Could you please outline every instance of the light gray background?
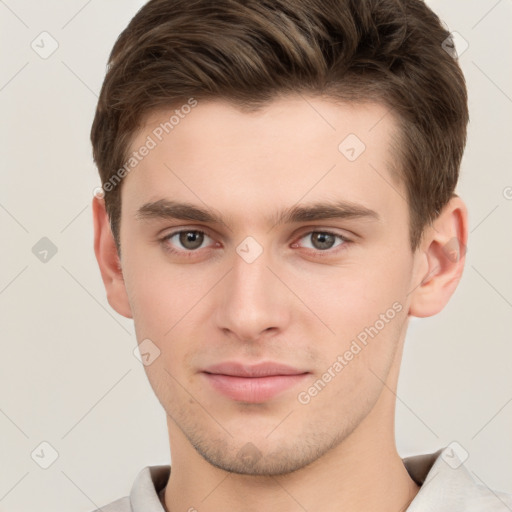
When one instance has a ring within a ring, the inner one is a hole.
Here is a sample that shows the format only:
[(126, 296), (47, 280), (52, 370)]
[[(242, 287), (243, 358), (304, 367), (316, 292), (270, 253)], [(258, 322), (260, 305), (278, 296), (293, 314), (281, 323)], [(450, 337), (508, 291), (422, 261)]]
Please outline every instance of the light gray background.
[[(89, 132), (108, 56), (115, 39), (143, 2), (132, 0), (78, 0), (68, 1), (0, 0), (0, 28), (2, 63), (0, 67), (1, 153), (0, 219), (2, 230), (0, 277), (1, 334), (0, 391), (0, 511), (85, 512), (127, 494), (136, 475), (143, 466), (170, 463), (165, 416), (146, 379), (143, 367), (132, 353), (136, 345), (132, 321), (119, 316), (109, 307), (94, 255), (91, 202), (94, 188), (101, 184), (92, 161)], [(407, 341), (397, 403), (397, 443), (402, 456), (435, 450), (457, 440), (470, 455), (465, 464), (479, 481), (495, 489), (512, 492), (512, 279), (510, 269), (512, 258), (512, 204), (511, 141), (512, 101), (511, 42), (512, 0), (438, 1), (428, 2), (452, 30), (460, 33), (470, 46), (459, 58), (469, 86), (471, 124), (458, 192), (469, 206), (470, 234), (466, 268), (461, 284), (446, 309), (433, 319), (412, 319)], [(30, 47), (43, 30), (49, 32), (60, 47), (45, 60)], [(44, 264), (31, 250), (42, 237), (50, 238), (58, 252)], [(41, 442), (47, 441), (58, 453), (58, 459), (46, 470), (37, 465), (51, 453)]]

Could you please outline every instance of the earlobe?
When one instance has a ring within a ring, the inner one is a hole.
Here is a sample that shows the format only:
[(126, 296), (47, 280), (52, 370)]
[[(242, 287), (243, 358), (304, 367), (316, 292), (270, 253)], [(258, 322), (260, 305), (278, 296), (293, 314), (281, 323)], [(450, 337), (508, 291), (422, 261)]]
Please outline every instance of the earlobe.
[(464, 267), (468, 232), (467, 221), (467, 209), (464, 203), (458, 196), (454, 196), (445, 207), (433, 224), (427, 228), (419, 255), (425, 263), (416, 277), (417, 284), (412, 293), (409, 315), (417, 317), (428, 317), (437, 314), (445, 307), (461, 279)]
[(94, 230), (94, 249), (100, 270), (101, 276), (106, 290), (108, 302), (116, 312), (128, 318), (133, 318), (129, 302), (119, 257), (105, 207), (104, 200), (95, 196), (92, 202)]

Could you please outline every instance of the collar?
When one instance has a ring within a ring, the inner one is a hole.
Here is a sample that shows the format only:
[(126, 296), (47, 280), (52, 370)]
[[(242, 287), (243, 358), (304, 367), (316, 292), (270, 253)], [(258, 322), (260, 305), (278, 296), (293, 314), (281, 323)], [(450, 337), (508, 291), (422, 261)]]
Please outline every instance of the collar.
[[(413, 480), (420, 486), (420, 490), (411, 503), (406, 512), (512, 512), (512, 496), (503, 493), (495, 492), (488, 488), (477, 484), (454, 449), (452, 444), (434, 453), (418, 455), (402, 459), (405, 467)], [(130, 493), (130, 501), (133, 512), (165, 512), (159, 497), (159, 492), (164, 489), (168, 481), (171, 469), (171, 465), (161, 465), (157, 466), (147, 466), (141, 470), (137, 476)]]
[[(406, 512), (512, 512), (512, 495), (496, 492), (485, 486), (477, 483), (463, 463), (469, 454), (456, 442), (452, 442), (449, 446), (434, 453), (410, 457), (403, 459), (404, 464), (411, 477), (421, 488), (409, 507)], [(463, 455), (458, 455), (463, 451)]]

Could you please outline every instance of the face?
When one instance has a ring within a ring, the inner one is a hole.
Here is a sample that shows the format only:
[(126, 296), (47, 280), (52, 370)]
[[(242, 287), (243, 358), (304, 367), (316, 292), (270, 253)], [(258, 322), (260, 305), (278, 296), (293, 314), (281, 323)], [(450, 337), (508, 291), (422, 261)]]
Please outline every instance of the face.
[(287, 97), (273, 102), (257, 112), (243, 113), (225, 101), (201, 101), (166, 134), (161, 128), (174, 112), (153, 114), (132, 142), (131, 152), (152, 141), (150, 151), (124, 179), (122, 193), (121, 241), (123, 277), (139, 343), (151, 348), (145, 372), (169, 419), (170, 435), (184, 436), (199, 454), (216, 467), (243, 474), (279, 474), (299, 469), (319, 458), (361, 426), (378, 400), (393, 364), (399, 356), (407, 321), (409, 293), (414, 286), (415, 255), (410, 252), (408, 232), (409, 215), (403, 186), (389, 170), (394, 158), (390, 143), (396, 122), (379, 104), (349, 105), (318, 98)]

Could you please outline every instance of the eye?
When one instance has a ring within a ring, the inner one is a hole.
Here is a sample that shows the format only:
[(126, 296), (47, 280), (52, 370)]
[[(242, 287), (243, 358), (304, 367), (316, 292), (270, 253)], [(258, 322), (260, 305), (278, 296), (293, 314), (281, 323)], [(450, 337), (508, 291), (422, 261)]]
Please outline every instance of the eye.
[[(162, 242), (166, 245), (167, 249), (172, 252), (190, 252), (199, 249), (206, 240), (214, 241), (205, 233), (199, 230), (183, 230), (171, 233), (162, 238)], [(175, 249), (179, 243), (178, 250)]]
[[(310, 240), (309, 246), (306, 244), (301, 244), (301, 246), (310, 249), (318, 250), (324, 252), (339, 246), (344, 245), (348, 242), (351, 242), (347, 238), (339, 234), (323, 231), (312, 231), (301, 237), (300, 240)], [(339, 242), (335, 243), (338, 238)]]

